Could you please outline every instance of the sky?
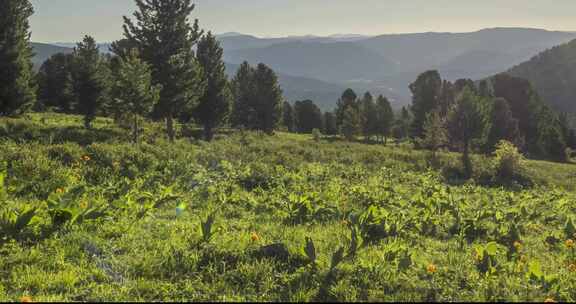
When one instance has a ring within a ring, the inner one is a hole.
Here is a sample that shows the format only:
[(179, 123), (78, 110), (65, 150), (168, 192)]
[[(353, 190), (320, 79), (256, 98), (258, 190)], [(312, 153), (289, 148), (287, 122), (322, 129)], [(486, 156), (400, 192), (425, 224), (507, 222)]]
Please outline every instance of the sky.
[[(436, 32), (467, 32), (496, 27), (525, 27), (557, 30), (576, 31), (576, 0), (357, 0), (196, 0), (196, 9), (191, 17), (199, 19), (201, 27), (214, 33), (237, 32), (263, 37), (276, 37), (310, 35), (325, 36), (335, 34), (358, 34), (373, 35), (393, 33)], [(122, 15), (131, 16), (135, 8), (134, 0), (30, 0), (35, 8), (35, 15), (31, 18), (32, 40), (36, 42), (77, 42), (85, 35), (91, 35), (101, 42), (113, 41), (122, 37)]]

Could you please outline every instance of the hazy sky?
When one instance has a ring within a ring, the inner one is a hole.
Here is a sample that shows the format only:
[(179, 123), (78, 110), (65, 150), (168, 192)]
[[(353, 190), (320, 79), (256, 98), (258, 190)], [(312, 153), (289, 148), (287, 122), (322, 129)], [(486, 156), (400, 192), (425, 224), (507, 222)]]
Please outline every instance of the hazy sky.
[[(347, 34), (377, 34), (436, 31), (447, 32), (467, 32), (489, 27), (523, 27), (542, 28), (554, 30), (576, 30), (576, 0), (312, 0), (196, 0), (197, 7), (192, 16), (199, 18), (202, 27), (217, 33), (235, 31), (259, 36), (316, 35)], [(83, 35), (88, 34), (93, 35), (99, 41), (111, 41), (121, 37), (122, 15), (131, 15), (134, 9), (133, 0), (31, 0), (37, 11), (31, 21), (34, 42), (72, 42), (80, 40)]]

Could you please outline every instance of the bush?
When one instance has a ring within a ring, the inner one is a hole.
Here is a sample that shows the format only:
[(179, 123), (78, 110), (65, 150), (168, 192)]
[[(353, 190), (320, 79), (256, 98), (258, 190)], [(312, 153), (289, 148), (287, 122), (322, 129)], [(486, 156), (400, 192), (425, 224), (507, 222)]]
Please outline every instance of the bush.
[(319, 142), (321, 140), (322, 134), (319, 129), (316, 128), (312, 130), (312, 133), (314, 141)]
[(496, 174), (498, 178), (505, 179), (513, 179), (518, 176), (522, 168), (522, 164), (524, 157), (513, 144), (507, 141), (503, 140), (497, 144), (495, 154), (495, 164)]

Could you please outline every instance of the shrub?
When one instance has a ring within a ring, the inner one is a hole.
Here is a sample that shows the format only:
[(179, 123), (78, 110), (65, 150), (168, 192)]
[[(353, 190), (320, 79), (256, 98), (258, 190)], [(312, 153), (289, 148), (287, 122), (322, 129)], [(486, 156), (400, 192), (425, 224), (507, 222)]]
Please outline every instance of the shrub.
[(518, 175), (522, 168), (522, 164), (524, 157), (513, 144), (507, 141), (503, 140), (497, 144), (495, 154), (495, 159), (496, 173), (497, 177), (504, 179), (513, 179)]
[(322, 134), (319, 129), (316, 128), (312, 130), (312, 133), (314, 141), (319, 142), (321, 140)]

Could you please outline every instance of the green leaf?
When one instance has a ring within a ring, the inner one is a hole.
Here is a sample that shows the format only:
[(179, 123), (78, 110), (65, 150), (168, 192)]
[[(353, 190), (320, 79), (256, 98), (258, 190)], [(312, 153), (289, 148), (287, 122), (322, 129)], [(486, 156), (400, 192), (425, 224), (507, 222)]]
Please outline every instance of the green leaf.
[(15, 230), (18, 232), (22, 231), (29, 224), (36, 214), (36, 208), (29, 208), (19, 215), (14, 226)]
[(344, 249), (345, 248), (341, 247), (332, 255), (332, 257), (330, 269), (332, 270), (336, 268), (342, 261), (344, 257)]
[(567, 221), (565, 225), (564, 231), (567, 239), (573, 239), (576, 232), (576, 228), (574, 225), (572, 218), (570, 217)]
[(315, 263), (316, 261), (316, 251), (313, 240), (309, 237), (306, 237), (306, 245), (304, 249), (304, 251), (305, 253), (312, 263)]
[(495, 256), (497, 254), (498, 250), (498, 244), (495, 242), (491, 242), (486, 245), (485, 249), (488, 254), (488, 255)]
[(529, 270), (530, 274), (534, 276), (539, 279), (543, 277), (543, 273), (541, 269), (541, 265), (539, 261), (531, 261), (529, 265)]

